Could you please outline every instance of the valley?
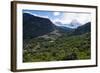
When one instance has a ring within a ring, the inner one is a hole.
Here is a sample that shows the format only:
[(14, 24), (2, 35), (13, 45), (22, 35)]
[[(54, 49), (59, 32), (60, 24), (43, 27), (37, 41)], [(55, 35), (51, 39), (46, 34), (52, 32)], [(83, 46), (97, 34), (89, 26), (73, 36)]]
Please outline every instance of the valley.
[(89, 22), (81, 26), (78, 26), (78, 27), (74, 29), (66, 27), (57, 26), (48, 19), (46, 18), (42, 18), (38, 17), (28, 14), (24, 14), (23, 17), (24, 15), (23, 23), (24, 21), (23, 26), (24, 26), (23, 31), (23, 62), (33, 62), (50, 61), (62, 61), (69, 60), (67, 61), (72, 60), (83, 60), (90, 59), (91, 57), (91, 22)]

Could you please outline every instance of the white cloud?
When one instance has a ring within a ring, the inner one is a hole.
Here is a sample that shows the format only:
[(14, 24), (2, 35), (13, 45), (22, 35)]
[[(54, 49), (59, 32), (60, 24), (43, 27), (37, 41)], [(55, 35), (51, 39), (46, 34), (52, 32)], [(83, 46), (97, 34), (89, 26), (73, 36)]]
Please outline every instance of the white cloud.
[[(70, 19), (70, 23), (72, 20), (77, 20), (79, 23), (84, 24), (87, 22), (91, 21), (91, 17), (90, 14), (82, 13), (64, 13), (63, 16), (62, 20), (65, 20), (67, 24)], [(68, 21), (67, 22), (67, 20), (68, 20)]]
[(79, 23), (84, 24), (90, 21), (91, 21), (91, 14), (81, 13), (63, 13), (63, 14), (61, 18), (58, 18), (52, 21), (55, 23), (56, 22), (61, 22), (63, 24), (68, 24), (72, 22), (73, 20), (77, 20)]
[(55, 17), (56, 16), (60, 15), (60, 12), (55, 12), (53, 13)]
[(58, 19), (53, 20), (52, 19), (53, 23), (60, 22), (63, 24), (66, 24), (71, 22), (71, 20), (67, 20), (67, 21), (62, 19), (56, 18)]
[(76, 17), (77, 21), (83, 24), (91, 21), (91, 14), (80, 14), (77, 18)]

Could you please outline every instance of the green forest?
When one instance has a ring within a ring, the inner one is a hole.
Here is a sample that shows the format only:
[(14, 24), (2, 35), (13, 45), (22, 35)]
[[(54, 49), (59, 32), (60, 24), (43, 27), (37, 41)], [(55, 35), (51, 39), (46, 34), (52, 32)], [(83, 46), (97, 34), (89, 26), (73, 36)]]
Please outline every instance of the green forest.
[(91, 45), (90, 47), (91, 41), (90, 32), (85, 33), (80, 35), (70, 35), (72, 36), (68, 35), (70, 36), (64, 34), (61, 36), (54, 38), (50, 38), (38, 37), (27, 40), (24, 41), (24, 45), (23, 48), (24, 46), (23, 55), (23, 62), (34, 62), (49, 61), (57, 61), (72, 60), (79, 60), (90, 59), (91, 57)]

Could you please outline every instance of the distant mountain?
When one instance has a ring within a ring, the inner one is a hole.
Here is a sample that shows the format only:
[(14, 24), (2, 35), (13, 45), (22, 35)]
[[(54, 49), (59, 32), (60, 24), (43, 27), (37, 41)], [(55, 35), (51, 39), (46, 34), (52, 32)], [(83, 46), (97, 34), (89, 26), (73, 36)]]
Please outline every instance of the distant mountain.
[(79, 34), (83, 34), (91, 31), (91, 22), (89, 22), (85, 24), (81, 26), (79, 26), (76, 30), (75, 28), (74, 34), (78, 35)]
[[(90, 32), (91, 30), (91, 23), (89, 22), (81, 26), (80, 27), (81, 23), (80, 25), (77, 21), (72, 21), (69, 26), (68, 24), (65, 28), (65, 26), (57, 26), (56, 24), (52, 23), (53, 22), (48, 19), (49, 18), (44, 18), (32, 15), (28, 13), (23, 13), (23, 38), (26, 39), (30, 39), (35, 37), (44, 36), (44, 35), (47, 36), (55, 38), (54, 36), (57, 36), (55, 37), (60, 36), (63, 34), (73, 34), (74, 35), (83, 34), (87, 32)], [(59, 24), (61, 24), (60, 21)], [(58, 22), (57, 23), (58, 25)]]
[(82, 25), (78, 22), (79, 21), (73, 20), (71, 23), (67, 24), (63, 24), (60, 22), (55, 22), (55, 25), (68, 28), (75, 29), (79, 27), (80, 26)]
[(81, 23), (80, 23), (76, 20), (72, 20), (72, 21), (69, 25), (70, 28), (75, 28), (75, 29), (82, 25)]
[(51, 32), (55, 30), (54, 29), (55, 26), (49, 19), (35, 16), (32, 15), (27, 13), (23, 13), (23, 38), (32, 38), (46, 34)]
[(57, 26), (56, 29), (60, 31), (59, 32), (68, 34), (69, 33), (74, 31), (74, 29), (63, 26)]

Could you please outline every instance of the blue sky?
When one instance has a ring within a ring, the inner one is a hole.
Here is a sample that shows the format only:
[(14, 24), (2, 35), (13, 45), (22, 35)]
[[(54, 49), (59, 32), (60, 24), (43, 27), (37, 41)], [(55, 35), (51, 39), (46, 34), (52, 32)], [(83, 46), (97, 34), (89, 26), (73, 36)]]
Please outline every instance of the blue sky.
[(82, 24), (82, 25), (86, 23), (91, 21), (91, 14), (89, 13), (85, 13), (79, 12), (81, 13), (73, 12), (68, 12), (54, 11), (46, 11), (32, 10), (23, 10), (23, 13), (29, 13), (33, 15), (45, 18), (49, 18), (53, 23), (59, 22), (63, 24), (69, 24), (74, 20)]

